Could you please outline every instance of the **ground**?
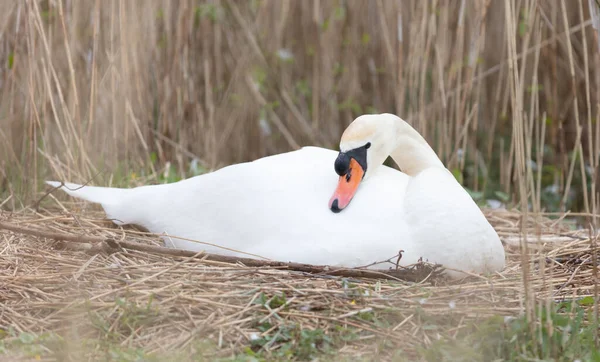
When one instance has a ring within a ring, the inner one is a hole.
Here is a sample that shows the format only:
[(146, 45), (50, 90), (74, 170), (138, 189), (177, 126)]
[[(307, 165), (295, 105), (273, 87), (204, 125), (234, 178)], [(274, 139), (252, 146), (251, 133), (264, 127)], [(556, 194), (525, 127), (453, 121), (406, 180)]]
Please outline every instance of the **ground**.
[[(187, 361), (198, 360), (249, 361), (272, 360), (414, 360), (567, 359), (593, 360), (596, 329), (592, 328), (595, 290), (589, 240), (584, 232), (571, 231), (562, 223), (546, 219), (528, 217), (530, 262), (523, 264), (518, 239), (522, 215), (515, 211), (486, 211), (486, 215), (506, 243), (507, 267), (503, 272), (488, 276), (474, 276), (455, 282), (433, 275), (419, 282), (366, 278), (348, 278), (242, 265), (123, 249), (110, 253), (87, 250), (91, 245), (60, 242), (47, 238), (0, 230), (0, 360), (36, 360)], [(159, 245), (158, 237), (129, 228), (117, 228), (96, 211), (79, 209), (76, 204), (61, 211), (33, 210), (0, 214), (0, 222), (49, 233), (61, 232)], [(542, 237), (533, 237), (542, 230)], [(523, 275), (530, 275), (525, 284)]]

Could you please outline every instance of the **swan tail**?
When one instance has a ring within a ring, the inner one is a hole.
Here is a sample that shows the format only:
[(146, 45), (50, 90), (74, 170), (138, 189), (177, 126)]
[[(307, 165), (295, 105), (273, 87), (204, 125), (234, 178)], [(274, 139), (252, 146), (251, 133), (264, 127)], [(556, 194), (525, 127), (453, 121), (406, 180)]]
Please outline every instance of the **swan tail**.
[(127, 206), (129, 204), (128, 201), (134, 193), (134, 189), (112, 188), (107, 187), (85, 186), (67, 182), (63, 183), (55, 181), (46, 181), (47, 184), (53, 187), (58, 187), (70, 196), (101, 205), (107, 215), (107, 218), (112, 219), (113, 222), (119, 225), (134, 223), (130, 210)]

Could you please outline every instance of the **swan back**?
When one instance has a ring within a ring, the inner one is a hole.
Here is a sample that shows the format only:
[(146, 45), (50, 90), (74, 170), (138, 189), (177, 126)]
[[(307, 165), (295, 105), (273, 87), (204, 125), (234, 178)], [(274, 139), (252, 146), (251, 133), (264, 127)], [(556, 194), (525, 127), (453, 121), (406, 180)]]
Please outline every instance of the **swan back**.
[(469, 272), (482, 273), (501, 270), (505, 264), (505, 253), (501, 242), (496, 232), (484, 216), (479, 207), (449, 171), (444, 168), (432, 167), (421, 172), (410, 180), (406, 193), (404, 209), (406, 222), (411, 226), (411, 237), (419, 242), (414, 247), (414, 254), (405, 254), (409, 258), (417, 258), (426, 253), (429, 260), (435, 262), (443, 261), (446, 267)]

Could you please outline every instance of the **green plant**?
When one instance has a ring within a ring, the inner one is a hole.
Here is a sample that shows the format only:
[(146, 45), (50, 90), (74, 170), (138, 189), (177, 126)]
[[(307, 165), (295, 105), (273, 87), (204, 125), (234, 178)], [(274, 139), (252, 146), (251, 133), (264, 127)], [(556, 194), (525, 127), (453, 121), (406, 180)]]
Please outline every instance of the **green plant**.
[(581, 301), (552, 304), (549, 308), (543, 307), (538, 308), (534, 320), (528, 320), (526, 316), (506, 319), (500, 316), (494, 317), (465, 329), (453, 340), (446, 340), (436, 343), (430, 348), (421, 350), (422, 357), (430, 361), (487, 361), (491, 360), (514, 361), (572, 361), (576, 360), (585, 361), (600, 361), (600, 353), (596, 347), (594, 339), (598, 326), (593, 320), (589, 307), (590, 299)]

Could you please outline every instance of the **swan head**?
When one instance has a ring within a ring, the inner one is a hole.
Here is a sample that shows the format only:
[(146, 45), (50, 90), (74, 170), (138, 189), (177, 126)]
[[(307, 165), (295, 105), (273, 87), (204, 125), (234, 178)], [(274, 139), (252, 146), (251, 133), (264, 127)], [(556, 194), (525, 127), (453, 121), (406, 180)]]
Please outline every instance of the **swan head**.
[(397, 136), (399, 127), (405, 122), (394, 114), (374, 114), (359, 116), (349, 125), (342, 135), (340, 143), (340, 151), (334, 163), (335, 172), (340, 176), (337, 187), (329, 202), (329, 208), (336, 213), (348, 206), (362, 181), (368, 178), (385, 160), (396, 147), (398, 140)]

